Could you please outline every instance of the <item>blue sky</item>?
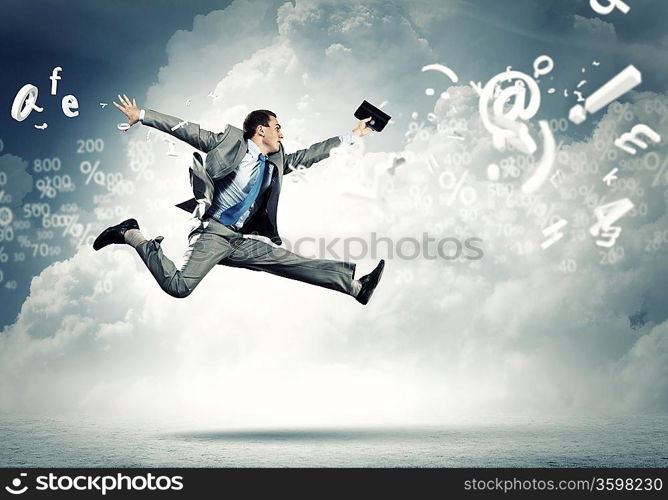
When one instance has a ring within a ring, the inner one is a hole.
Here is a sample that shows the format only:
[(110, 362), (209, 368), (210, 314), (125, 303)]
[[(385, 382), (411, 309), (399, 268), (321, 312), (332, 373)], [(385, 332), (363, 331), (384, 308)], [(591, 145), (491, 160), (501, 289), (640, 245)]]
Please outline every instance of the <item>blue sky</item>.
[[(482, 413), (651, 412), (667, 410), (668, 326), (664, 304), (667, 282), (666, 185), (656, 174), (668, 151), (664, 140), (633, 157), (614, 152), (611, 141), (639, 121), (668, 136), (666, 85), (667, 4), (636, 0), (628, 14), (597, 15), (586, 1), (296, 1), (236, 1), (230, 4), (199, 2), (98, 3), (12, 2), (3, 4), (2, 93), (8, 110), (17, 90), (28, 81), (38, 86), (45, 112), (20, 123), (2, 115), (2, 171), (11, 173), (15, 219), (21, 219), (24, 203), (43, 203), (39, 190), (25, 188), (45, 174), (34, 172), (34, 160), (58, 156), (77, 188), (48, 200), (55, 212), (61, 204), (78, 203), (79, 224), (98, 228), (134, 215), (149, 238), (164, 234), (164, 250), (176, 260), (185, 252), (188, 217), (172, 205), (190, 196), (186, 169), (192, 149), (176, 143), (177, 157), (169, 157), (161, 136), (138, 126), (123, 135), (114, 128), (123, 118), (109, 103), (120, 90), (144, 106), (194, 121), (213, 131), (236, 124), (253, 108), (276, 110), (290, 151), (354, 127), (353, 111), (364, 98), (384, 107), (394, 122), (353, 148), (339, 150), (295, 182), (286, 178), (278, 219), (283, 239), (356, 237), (368, 240), (372, 232), (398, 240), (423, 234), (482, 238), (485, 256), (479, 263), (389, 259), (384, 280), (367, 309), (345, 296), (260, 273), (216, 268), (185, 302), (163, 295), (131, 249), (117, 246), (98, 253), (57, 231), (49, 246), (60, 244), (61, 254), (13, 262), (21, 234), (38, 243), (39, 226), (19, 231), (5, 245), (4, 281), (17, 280), (17, 290), (2, 289), (4, 331), (0, 337), (0, 411), (57, 412), (65, 408), (146, 415), (159, 406), (165, 414), (222, 420), (216, 423), (438, 422)], [(485, 82), (508, 67), (531, 74), (536, 56), (550, 55), (556, 67), (540, 80), (541, 106), (529, 129), (539, 139), (538, 120), (566, 118), (579, 82), (585, 97), (631, 63), (641, 71), (644, 83), (577, 127), (570, 123), (554, 135), (562, 149), (554, 167), (564, 172), (560, 185), (547, 184), (531, 199), (499, 194), (518, 189), (543, 151), (530, 158), (495, 150), (478, 114), (478, 97), (468, 82)], [(588, 232), (595, 206), (628, 196), (637, 209), (622, 220), (622, 234), (612, 250), (597, 246)], [(83, 160), (133, 181), (134, 192), (102, 201), (93, 197), (109, 192), (82, 174)], [(569, 220), (565, 237), (545, 251), (540, 249), (547, 213)], [(476, 201), (467, 203), (443, 185), (443, 174), (462, 179)], [(152, 179), (139, 176), (131, 169), (132, 152), (146, 148)], [(68, 92), (80, 99), (80, 117), (63, 117), (58, 101)], [(457, 85), (420, 67), (438, 61), (459, 74)], [(485, 176), (491, 162), (507, 166), (512, 159), (519, 167), (494, 183)], [(77, 140), (103, 138), (103, 152), (78, 154)], [(392, 190), (364, 201), (349, 194), (391, 184)], [(63, 66), (58, 96), (48, 95), (52, 67)], [(425, 136), (405, 141), (411, 122), (425, 127)], [(248, 314), (247, 296), (256, 296), (264, 314)], [(601, 178), (613, 168), (620, 168), (619, 181), (608, 187)], [(392, 176), (386, 172), (396, 155), (408, 160)], [(359, 257), (360, 272), (373, 268), (376, 258)], [(438, 131), (437, 124), (462, 135), (461, 142)], [(35, 22), (18, 29), (30, 8)], [(425, 96), (427, 86), (437, 89), (437, 96)], [(46, 131), (33, 128), (46, 120)]]
[[(161, 66), (167, 63), (165, 45), (176, 31), (192, 29), (194, 17), (226, 6), (227, 2), (195, 0), (191, 2), (170, 1), (148, 2), (88, 2), (81, 0), (66, 2), (43, 0), (16, 1), (9, 0), (2, 5), (0, 59), (3, 65), (0, 87), (4, 108), (9, 110), (17, 92), (25, 83), (34, 83), (39, 89), (43, 113), (19, 124), (5, 112), (0, 119), (0, 137), (4, 143), (4, 153), (14, 155), (31, 162), (38, 158), (60, 158), (63, 163), (74, 165), (68, 171), (76, 173), (78, 140), (90, 137), (89, 131), (96, 130), (95, 138), (102, 137), (107, 145), (103, 159), (113, 159), (115, 149), (121, 146), (114, 127), (118, 120), (109, 113), (102, 113), (98, 102), (110, 102), (120, 91), (141, 97), (154, 79)], [(17, 280), (17, 290), (0, 288), (4, 305), (0, 319), (1, 326), (13, 321), (28, 292), (30, 279), (50, 263), (51, 258), (27, 259), (19, 268), (3, 268), (7, 280)], [(60, 110), (60, 101), (65, 94), (74, 94), (79, 102), (80, 116), (75, 119), (65, 117)], [(50, 96), (50, 74), (55, 65), (63, 68), (57, 96)], [(61, 202), (84, 201), (83, 207), (92, 202), (91, 193), (80, 190)], [(49, 124), (48, 132), (34, 129), (32, 124)], [(71, 254), (73, 249), (63, 245), (63, 254)], [(34, 194), (25, 199), (35, 201)]]

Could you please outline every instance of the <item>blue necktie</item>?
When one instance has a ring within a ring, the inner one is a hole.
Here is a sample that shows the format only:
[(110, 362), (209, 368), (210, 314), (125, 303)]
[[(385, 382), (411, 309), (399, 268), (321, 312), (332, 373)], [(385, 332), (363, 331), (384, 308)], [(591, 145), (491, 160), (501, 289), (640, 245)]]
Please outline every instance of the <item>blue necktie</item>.
[(261, 153), (258, 158), (259, 162), (258, 172), (254, 183), (245, 199), (243, 199), (236, 204), (228, 208), (221, 214), (219, 219), (222, 224), (227, 225), (234, 225), (257, 198), (259, 194), (267, 168), (266, 161), (268, 157)]

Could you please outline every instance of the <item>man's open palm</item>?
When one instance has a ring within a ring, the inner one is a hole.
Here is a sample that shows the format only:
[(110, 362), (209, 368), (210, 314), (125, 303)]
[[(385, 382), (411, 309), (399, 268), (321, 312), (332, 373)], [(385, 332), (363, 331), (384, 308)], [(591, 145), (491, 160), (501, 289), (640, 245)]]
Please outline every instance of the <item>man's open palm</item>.
[(123, 96), (119, 95), (118, 94), (118, 98), (122, 105), (120, 105), (114, 101), (113, 104), (122, 112), (128, 117), (128, 124), (131, 126), (139, 121), (140, 111), (138, 108), (134, 97), (130, 103), (130, 100), (124, 93)]

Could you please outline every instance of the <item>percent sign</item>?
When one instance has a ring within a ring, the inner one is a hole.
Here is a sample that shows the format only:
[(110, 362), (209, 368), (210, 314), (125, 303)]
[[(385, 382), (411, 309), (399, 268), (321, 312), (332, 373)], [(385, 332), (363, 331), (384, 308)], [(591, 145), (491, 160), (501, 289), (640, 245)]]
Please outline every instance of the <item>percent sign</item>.
[(501, 170), (503, 178), (511, 177), (515, 178), (520, 176), (521, 172), (518, 166), (514, 164), (514, 158), (508, 158), (510, 159), (505, 159), (500, 162)]
[(62, 234), (63, 238), (69, 234), (76, 237), (80, 233), (83, 228), (82, 224), (77, 224), (78, 219), (80, 215), (76, 214), (67, 217), (67, 223), (64, 227)]
[(614, 147), (614, 146), (611, 142), (611, 144), (607, 146), (604, 150), (602, 154), (602, 159), (612, 162), (616, 161), (618, 157), (618, 149)]
[[(151, 181), (154, 177), (153, 171), (147, 168), (148, 166), (146, 163), (135, 160), (131, 162), (131, 170), (136, 173), (135, 179), (138, 181), (143, 179)], [(98, 161), (96, 164), (100, 162)]]
[(89, 236), (91, 229), (91, 224), (87, 224), (85, 228), (82, 223), (78, 223), (79, 215), (75, 214), (76, 215), (69, 216), (67, 224), (64, 229), (62, 235), (64, 237), (70, 235), (75, 238), (79, 238), (78, 245), (84, 244), (85, 240)]
[(0, 246), (0, 263), (6, 263), (8, 260), (8, 255), (4, 250), (4, 246)]
[(90, 161), (85, 161), (81, 162), (80, 166), (80, 170), (83, 174), (87, 176), (85, 183), (87, 185), (90, 183), (91, 179), (98, 185), (105, 185), (105, 175), (102, 171), (98, 171), (100, 162), (98, 159), (93, 166)]
[(643, 189), (635, 178), (628, 178), (625, 187), (630, 191), (630, 195), (634, 195), (638, 197), (643, 197), (645, 193), (644, 187)]
[(651, 171), (658, 170), (658, 171), (654, 178), (652, 183), (652, 187), (655, 187), (659, 185), (668, 185), (668, 172), (666, 171), (668, 168), (668, 155), (659, 169), (659, 160), (654, 167), (646, 164), (646, 168)]
[(465, 205), (472, 205), (477, 199), (477, 193), (473, 187), (469, 186), (462, 188), (462, 186), (466, 179), (469, 171), (466, 169), (458, 181), (455, 174), (448, 170), (441, 173), (439, 177), (439, 183), (442, 188), (447, 191), (453, 191), (446, 201), (446, 205), (450, 206), (455, 202), (458, 196), (461, 202)]
[(58, 192), (66, 192), (73, 191), (76, 187), (68, 174), (60, 176), (58, 175), (51, 177), (46, 177), (37, 180), (35, 184), (40, 193), (40, 198), (46, 196), (49, 198), (54, 198)]
[(409, 193), (411, 197), (416, 208), (420, 208), (427, 209), (431, 207), (433, 203), (433, 198), (428, 194), (428, 190), (427, 186), (410, 186)]
[(593, 208), (599, 204), (604, 199), (599, 195), (595, 193), (594, 194), (595, 186), (588, 188), (582, 184), (578, 189), (579, 194), (584, 197), (584, 202), (588, 207)]
[(632, 121), (634, 117), (632, 110), (630, 108), (630, 104), (628, 103), (622, 104), (616, 101), (611, 107), (612, 112), (616, 114), (621, 118), (627, 121)]
[(420, 122), (419, 126), (417, 122), (411, 122), (409, 125), (408, 130), (405, 135), (406, 139), (410, 141), (418, 138), (422, 140), (426, 140), (429, 138), (429, 134), (427, 130), (424, 130), (424, 122)]
[(546, 207), (545, 213), (537, 214), (540, 217), (539, 226), (541, 229), (545, 229), (546, 227), (555, 223), (561, 218), (555, 215), (555, 210), (556, 208), (554, 204), (550, 204), (549, 208)]
[(49, 177), (44, 179), (38, 179), (36, 182), (36, 187), (40, 193), (40, 199), (44, 198), (44, 196), (51, 198), (55, 198), (57, 191), (55, 187), (51, 183)]

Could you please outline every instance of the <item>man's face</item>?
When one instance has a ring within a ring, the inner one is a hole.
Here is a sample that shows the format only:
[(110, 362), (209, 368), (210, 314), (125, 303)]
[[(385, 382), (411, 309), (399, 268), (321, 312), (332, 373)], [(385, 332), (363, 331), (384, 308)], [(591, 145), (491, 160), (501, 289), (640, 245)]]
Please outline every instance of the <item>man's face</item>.
[(263, 131), (262, 142), (266, 147), (270, 154), (278, 152), (280, 149), (280, 142), (283, 137), (280, 124), (277, 121), (276, 117), (270, 115), (269, 126), (262, 126), (261, 130)]

